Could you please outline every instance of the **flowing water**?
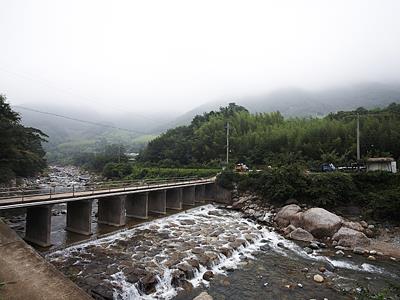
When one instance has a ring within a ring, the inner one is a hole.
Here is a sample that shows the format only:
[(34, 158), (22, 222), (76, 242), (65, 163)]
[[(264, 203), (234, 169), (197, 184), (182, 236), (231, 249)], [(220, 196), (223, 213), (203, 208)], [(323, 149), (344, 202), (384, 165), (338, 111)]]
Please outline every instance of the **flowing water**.
[[(124, 299), (191, 299), (204, 290), (216, 299), (352, 299), (359, 297), (360, 287), (368, 288), (372, 291), (378, 291), (386, 287), (391, 283), (396, 284), (400, 276), (399, 263), (382, 258), (372, 262), (362, 256), (338, 257), (327, 250), (321, 250), (311, 255), (306, 254), (300, 246), (293, 242), (287, 240), (272, 230), (243, 218), (240, 213), (218, 208), (209, 204), (160, 219), (150, 221), (100, 239), (90, 241), (47, 254), (46, 258), (60, 270), (92, 295), (105, 298)], [(203, 279), (203, 274), (209, 269), (216, 275), (210, 282)], [(325, 283), (316, 283), (313, 279), (314, 274), (322, 274), (325, 278)], [(321, 265), (328, 269), (323, 274), (319, 270)]]

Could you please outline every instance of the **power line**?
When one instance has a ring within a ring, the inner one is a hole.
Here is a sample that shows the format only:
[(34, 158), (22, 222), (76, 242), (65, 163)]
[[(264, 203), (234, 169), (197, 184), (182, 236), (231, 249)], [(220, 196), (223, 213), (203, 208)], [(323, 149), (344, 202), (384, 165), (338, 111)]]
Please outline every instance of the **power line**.
[(26, 107), (25, 106), (13, 105), (13, 107), (19, 108), (25, 110), (33, 112), (57, 117), (79, 122), (97, 126), (105, 127), (115, 129), (126, 131), (138, 134), (142, 134), (147, 135), (148, 133), (143, 132), (124, 128), (111, 125), (104, 124), (96, 122), (89, 121), (76, 118), (58, 114), (39, 110)]
[[(55, 86), (49, 81), (45, 79), (39, 79), (36, 75), (34, 79), (28, 75), (22, 73), (18, 73), (13, 71), (10, 71), (0, 66), (0, 71), (19, 77), (23, 79), (35, 82), (39, 82), (40, 83), (44, 86), (58, 91), (59, 92), (71, 95), (71, 96), (79, 98), (84, 99), (87, 101), (97, 104), (98, 101), (95, 100), (84, 96), (78, 95), (71, 90), (72, 89), (68, 89), (60, 88)], [(131, 114), (135, 114), (137, 116), (147, 120), (151, 121), (156, 124), (161, 126), (164, 125), (164, 124), (152, 118), (133, 112), (131, 112)], [(114, 105), (113, 104), (113, 109), (117, 110), (120, 112), (127, 112), (127, 108), (122, 107), (118, 107)]]

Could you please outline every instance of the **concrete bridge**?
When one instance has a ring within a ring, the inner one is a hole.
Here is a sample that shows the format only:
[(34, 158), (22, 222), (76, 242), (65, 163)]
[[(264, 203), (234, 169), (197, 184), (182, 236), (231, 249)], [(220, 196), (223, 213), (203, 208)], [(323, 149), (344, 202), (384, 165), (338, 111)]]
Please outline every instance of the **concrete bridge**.
[(230, 202), (230, 192), (216, 185), (215, 178), (200, 179), (188, 178), (172, 178), (167, 180), (149, 181), (127, 181), (94, 183), (79, 189), (74, 186), (67, 188), (60, 188), (57, 192), (57, 187), (51, 188), (47, 191), (40, 190), (14, 189), (0, 190), (0, 210), (20, 208), (26, 208), (26, 215), (25, 240), (43, 247), (52, 246), (50, 241), (52, 209), (54, 204), (67, 203), (67, 213), (66, 230), (85, 235), (92, 235), (92, 207), (94, 199), (98, 201), (98, 223), (114, 226), (123, 226), (127, 217), (147, 219), (149, 213), (166, 214), (167, 209), (181, 210), (184, 205), (194, 206), (196, 202), (203, 203), (207, 201)]

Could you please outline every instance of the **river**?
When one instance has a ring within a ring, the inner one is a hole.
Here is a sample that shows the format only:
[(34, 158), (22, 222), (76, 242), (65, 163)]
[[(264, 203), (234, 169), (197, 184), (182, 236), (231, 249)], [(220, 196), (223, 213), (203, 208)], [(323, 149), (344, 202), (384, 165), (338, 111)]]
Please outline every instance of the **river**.
[[(191, 299), (205, 289), (215, 299), (352, 299), (360, 295), (362, 288), (378, 291), (399, 280), (400, 273), (398, 262), (382, 259), (372, 262), (361, 256), (345, 257), (336, 257), (328, 250), (321, 250), (312, 255), (306, 254), (301, 246), (284, 238), (272, 230), (241, 217), (240, 213), (216, 207), (210, 204), (140, 225), (106, 237), (47, 254), (46, 258), (65, 274), (86, 290), (105, 298), (124, 299)], [(325, 283), (316, 283), (313, 279), (314, 274), (322, 274), (325, 278)], [(210, 269), (215, 276), (210, 282), (204, 279), (203, 274)], [(325, 268), (325, 273), (320, 271), (321, 266)]]
[[(241, 213), (209, 204), (184, 210), (179, 213), (169, 211), (167, 216), (153, 215), (147, 220), (127, 219), (127, 225), (121, 230), (111, 226), (96, 224), (97, 205), (95, 200), (92, 227), (94, 233), (90, 240), (85, 236), (65, 231), (66, 205), (56, 205), (53, 210), (51, 239), (54, 246), (46, 249), (37, 248), (43, 256), (68, 277), (97, 299), (192, 299), (204, 290), (216, 299), (369, 299), (362, 293), (367, 289), (373, 293), (386, 289), (391, 284), (396, 285), (400, 278), (399, 262), (378, 256), (376, 261), (369, 261), (363, 256), (352, 255), (337, 256), (330, 249), (320, 249), (311, 254), (304, 252), (303, 245), (288, 240), (267, 226), (260, 225), (244, 217)], [(50, 185), (68, 186), (71, 182), (84, 184), (90, 180), (86, 173), (82, 181), (80, 169), (55, 167), (47, 178), (42, 178), (37, 182), (44, 190)], [(23, 236), (24, 230), (24, 211), (9, 211), (5, 221)], [(325, 279), (323, 283), (316, 283), (313, 279), (314, 274), (321, 274)], [(392, 299), (400, 299), (396, 292), (391, 292)]]

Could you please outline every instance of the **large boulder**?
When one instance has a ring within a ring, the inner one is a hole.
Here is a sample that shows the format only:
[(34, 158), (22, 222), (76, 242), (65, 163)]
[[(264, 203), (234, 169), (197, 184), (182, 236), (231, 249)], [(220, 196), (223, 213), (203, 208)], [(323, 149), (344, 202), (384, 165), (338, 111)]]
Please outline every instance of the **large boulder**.
[(343, 222), (342, 226), (358, 231), (364, 231), (364, 227), (359, 223), (358, 222), (354, 222), (346, 221), (348, 222)]
[(278, 225), (280, 227), (286, 227), (290, 224), (294, 225), (296, 227), (300, 227), (299, 224), (300, 226), (301, 208), (297, 205), (293, 204), (282, 207), (280, 210), (276, 215), (274, 220)]
[(301, 227), (308, 231), (314, 236), (318, 238), (330, 237), (336, 232), (338, 231), (342, 224), (342, 219), (338, 216), (324, 209), (320, 208), (311, 208), (301, 214), (301, 220), (300, 218)]
[(307, 242), (310, 242), (314, 240), (314, 236), (310, 233), (307, 231), (301, 228), (296, 228), (298, 229), (293, 230), (288, 236), (290, 239)]
[(343, 227), (337, 232), (336, 232), (332, 238), (335, 241), (337, 241), (339, 246), (349, 247), (351, 248), (360, 247), (364, 247), (369, 246), (370, 242), (370, 239), (363, 233), (350, 228), (344, 227)]

